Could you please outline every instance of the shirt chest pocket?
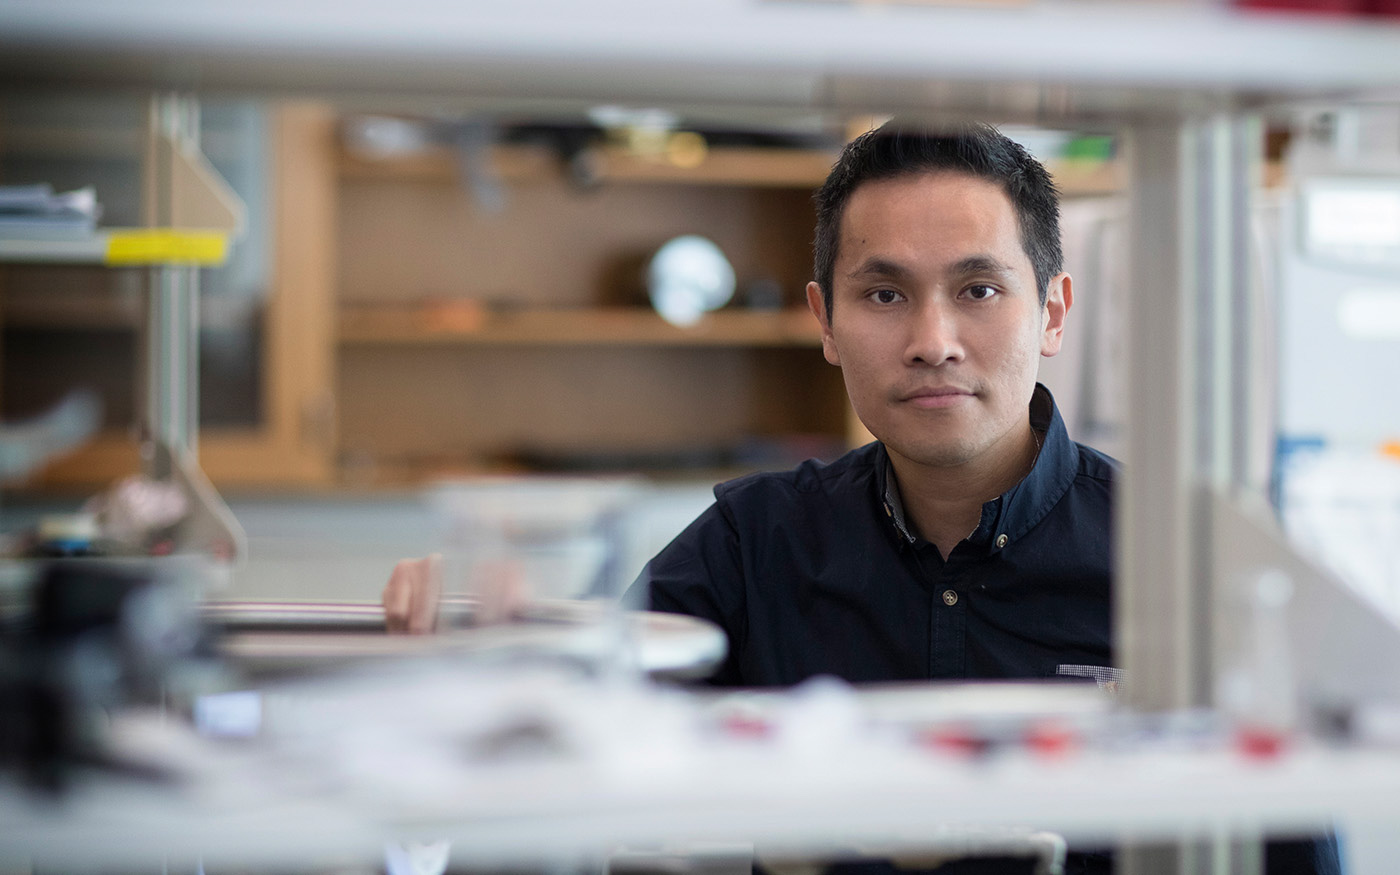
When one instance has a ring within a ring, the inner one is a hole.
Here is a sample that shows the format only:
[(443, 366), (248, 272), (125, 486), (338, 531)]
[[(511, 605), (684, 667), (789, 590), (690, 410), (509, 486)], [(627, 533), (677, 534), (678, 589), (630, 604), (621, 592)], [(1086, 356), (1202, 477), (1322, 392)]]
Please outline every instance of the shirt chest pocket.
[(1056, 667), (1055, 673), (1057, 677), (1093, 680), (1101, 690), (1117, 695), (1122, 691), (1125, 678), (1124, 672), (1120, 669), (1107, 666), (1071, 664), (1061, 664)]

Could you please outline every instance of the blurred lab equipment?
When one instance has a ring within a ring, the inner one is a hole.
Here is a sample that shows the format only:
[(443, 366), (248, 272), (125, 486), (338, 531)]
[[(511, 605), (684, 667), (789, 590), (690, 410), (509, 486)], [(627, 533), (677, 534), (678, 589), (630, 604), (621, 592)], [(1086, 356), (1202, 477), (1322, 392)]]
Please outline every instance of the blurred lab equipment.
[(439, 513), (445, 532), (446, 593), (472, 597), (477, 603), (498, 601), (480, 597), (507, 585), (523, 588), (523, 601), (539, 598), (616, 597), (630, 580), (617, 565), (622, 544), (622, 515), (643, 495), (641, 481), (631, 478), (500, 477), (441, 483), (432, 489), (429, 500)]
[(631, 478), (602, 479), (525, 477), (521, 478), (488, 478), (438, 485), (431, 498), (446, 527), (442, 591), (445, 596), (465, 597), (475, 606), (471, 622), (488, 625), (509, 619), (538, 599), (599, 599), (599, 607), (590, 624), (598, 636), (597, 667), (633, 659), (629, 628), (618, 600), (630, 578), (621, 568), (624, 512), (641, 496), (639, 481)]
[[(349, 664), (396, 656), (447, 654), (491, 660), (521, 657), (593, 666), (621, 655), (640, 672), (652, 677), (689, 678), (705, 677), (726, 654), (725, 636), (711, 624), (690, 617), (618, 610), (617, 597), (645, 562), (712, 499), (708, 487), (659, 487), (634, 478), (499, 477), (441, 482), (416, 499), (372, 505), (314, 504), (315, 513), (300, 513), (305, 504), (236, 506), (253, 534), (255, 553), (236, 587), (204, 605), (209, 623), (223, 630), (220, 651), (244, 671), (259, 677), (332, 671)], [(388, 569), (403, 556), (439, 552), (443, 583), (434, 636), (385, 636), (385, 609), (367, 598), (389, 578)], [(289, 599), (289, 586), (302, 596)]]
[(30, 609), (0, 629), (0, 763), (18, 768), (30, 785), (53, 792), (64, 790), (74, 769), (82, 765), (120, 767), (109, 755), (109, 713), (116, 709), (159, 702), (179, 688), (209, 652), (191, 581), (196, 575), (191, 567), (168, 566), (158, 571), (150, 564), (68, 559), (47, 564), (33, 588)]
[(618, 634), (613, 623), (626, 623), (622, 636), (630, 650), (629, 664), (641, 674), (657, 680), (692, 680), (708, 676), (727, 654), (724, 634), (710, 622), (687, 616), (635, 611), (614, 615), (612, 607), (600, 601), (537, 599), (519, 609), (510, 622), (491, 626), (472, 623), (473, 600), (449, 597), (441, 608), (450, 628), (433, 636), (386, 636), (384, 612), (380, 604), (366, 601), (314, 602), (211, 599), (201, 605), (205, 621), (218, 632), (216, 651), (244, 676), (253, 679), (332, 673), (360, 664), (405, 657), (437, 657), (500, 663), (516, 659), (590, 666), (617, 646)]

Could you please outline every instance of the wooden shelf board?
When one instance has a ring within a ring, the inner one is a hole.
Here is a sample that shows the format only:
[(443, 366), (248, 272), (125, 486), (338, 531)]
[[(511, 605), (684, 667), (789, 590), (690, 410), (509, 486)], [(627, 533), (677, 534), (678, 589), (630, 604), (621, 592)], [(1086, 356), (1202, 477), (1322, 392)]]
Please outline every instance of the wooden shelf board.
[[(400, 156), (378, 158), (361, 155), (341, 148), (338, 157), (338, 173), (344, 179), (391, 179), (397, 181), (445, 181), (460, 178), (461, 167), (459, 156), (446, 147), (434, 147), (422, 152)], [(556, 153), (548, 148), (523, 145), (494, 147), (491, 154), (495, 171), (502, 178), (509, 181), (550, 178), (562, 175), (563, 169)]]
[[(614, 182), (814, 188), (823, 182), (837, 154), (833, 151), (793, 148), (712, 147), (699, 167), (683, 168), (661, 160), (639, 157), (622, 148), (609, 146), (597, 149), (597, 180), (601, 183)], [(460, 177), (460, 165), (457, 156), (444, 147), (420, 153), (401, 157), (378, 159), (342, 152), (339, 169), (342, 177), (350, 179), (391, 179), (403, 181), (450, 181)], [(563, 174), (563, 166), (555, 152), (539, 146), (498, 146), (491, 152), (496, 171), (505, 181), (555, 178)]]
[(694, 168), (679, 167), (660, 160), (650, 160), (634, 156), (621, 149), (605, 149), (601, 151), (601, 181), (726, 185), (769, 187), (815, 188), (823, 183), (837, 157), (836, 151), (792, 148), (743, 148), (719, 147), (709, 149), (702, 164)]
[[(639, 157), (615, 146), (598, 150), (598, 182), (603, 183), (647, 183), (815, 189), (823, 183), (838, 154), (833, 151), (793, 148), (718, 147), (710, 149), (703, 164), (695, 168), (682, 168), (662, 161)], [(378, 160), (341, 152), (339, 172), (346, 179), (386, 179), (400, 181), (445, 182), (460, 179), (460, 166), (454, 153), (440, 148), (413, 155)], [(1051, 161), (1047, 165), (1063, 195), (1072, 197), (1114, 194), (1126, 188), (1126, 173), (1117, 162)], [(501, 146), (492, 151), (497, 173), (507, 182), (558, 178), (564, 173), (561, 163), (550, 150), (532, 146)]]
[(465, 345), (718, 346), (819, 347), (820, 335), (816, 321), (806, 310), (762, 311), (725, 310), (709, 314), (693, 327), (679, 327), (666, 322), (653, 312), (642, 308), (617, 308), (507, 311), (495, 312), (465, 307), (358, 306), (341, 308), (339, 319), (339, 342), (349, 345)]

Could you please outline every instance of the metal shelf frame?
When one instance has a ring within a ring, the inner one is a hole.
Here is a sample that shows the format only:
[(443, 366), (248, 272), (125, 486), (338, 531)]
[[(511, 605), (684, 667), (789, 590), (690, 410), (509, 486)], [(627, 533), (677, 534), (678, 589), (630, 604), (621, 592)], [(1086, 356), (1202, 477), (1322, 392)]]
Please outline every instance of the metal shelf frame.
[(0, 262), (52, 264), (90, 264), (111, 267), (140, 267), (148, 270), (145, 316), (139, 336), (142, 360), (141, 451), (143, 474), (153, 479), (179, 481), (190, 499), (192, 510), (183, 527), (196, 549), (209, 549), (222, 558), (240, 558), (246, 551), (246, 537), (231, 512), (200, 469), (198, 459), (199, 268), (219, 265), (226, 259), (230, 238), (242, 230), (244, 206), (199, 154), (198, 102), (192, 98), (166, 94), (152, 96), (148, 111), (147, 145), (143, 163), (143, 214), (148, 227), (135, 229), (102, 229), (81, 238), (0, 238)]

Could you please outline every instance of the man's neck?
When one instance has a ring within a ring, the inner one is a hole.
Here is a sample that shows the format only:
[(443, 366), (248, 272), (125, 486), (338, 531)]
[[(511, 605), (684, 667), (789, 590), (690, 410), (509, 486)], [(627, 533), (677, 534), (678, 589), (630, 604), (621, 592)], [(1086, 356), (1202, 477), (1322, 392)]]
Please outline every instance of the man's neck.
[(983, 504), (1003, 494), (1025, 478), (1033, 466), (1040, 447), (1040, 439), (1027, 422), (1024, 432), (1009, 436), (1005, 449), (959, 466), (941, 467), (922, 464), (891, 451), (890, 456), (907, 522), (917, 534), (934, 544), (946, 561), (955, 546), (974, 532), (980, 523)]

